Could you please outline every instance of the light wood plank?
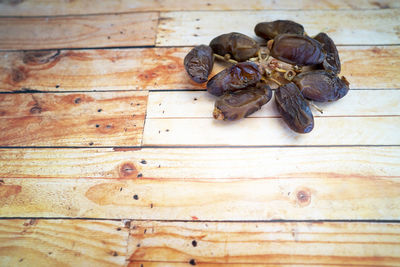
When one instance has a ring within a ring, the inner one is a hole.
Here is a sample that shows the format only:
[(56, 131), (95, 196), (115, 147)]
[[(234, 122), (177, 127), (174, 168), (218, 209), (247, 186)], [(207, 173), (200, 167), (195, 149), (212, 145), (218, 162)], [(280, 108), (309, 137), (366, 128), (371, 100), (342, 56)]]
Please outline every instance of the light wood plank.
[(27, 18), (14, 18), (12, 17), (0, 18), (0, 49), (9, 50), (32, 49), (69, 48), (94, 47), (136, 46), (150, 45), (154, 45), (155, 41), (156, 28), (158, 19), (158, 13), (141, 13), (110, 15), (101, 15), (81, 17), (49, 17)]
[(0, 94), (0, 146), (92, 146), (123, 145), (136, 146), (141, 144), (144, 120), (147, 101), (147, 92), (127, 92), (105, 93), (76, 93), (58, 94), (42, 93), (20, 94)]
[(130, 219), (175, 220), (271, 220), (277, 219), (288, 220), (325, 220), (329, 219), (344, 220), (360, 219), (373, 220), (400, 220), (400, 182), (399, 178), (361, 177), (355, 175), (350, 177), (320, 178), (265, 178), (253, 179), (247, 178), (222, 180), (189, 178), (184, 179), (144, 178), (130, 178), (117, 180), (97, 179), (10, 179), (4, 178), (0, 187), (0, 213), (4, 217), (26, 216), (33, 217), (69, 217)]
[[(315, 112), (314, 116), (394, 116), (392, 115), (400, 116), (400, 90), (350, 90), (348, 94), (341, 100), (329, 103), (314, 103), (319, 107), (323, 109), (323, 114)], [(150, 92), (147, 113), (147, 119), (160, 118), (211, 118), (215, 102), (217, 98), (206, 92)], [(261, 109), (248, 117), (280, 117), (279, 113), (276, 109), (274, 104), (267, 104)]]
[(166, 146), (170, 145), (179, 146), (201, 146), (205, 145), (218, 146), (247, 146), (252, 145), (257, 146), (288, 146), (321, 145), (325, 146), (334, 145), (400, 145), (400, 135), (397, 133), (400, 126), (400, 117), (315, 117), (314, 129), (309, 134), (298, 134), (291, 130), (281, 118), (248, 118), (233, 122), (225, 121), (220, 121), (209, 118), (147, 119), (145, 126), (143, 137), (143, 145), (149, 145)]
[(5, 266), (125, 266), (126, 247), (128, 241), (129, 229), (120, 221), (72, 220), (36, 220), (32, 219), (24, 220), (0, 220), (0, 265)]
[(296, 265), (329, 266), (334, 265), (379, 266), (395, 266), (400, 264), (400, 225), (384, 223), (276, 223), (256, 223), (170, 222), (156, 222), (132, 221), (131, 237), (129, 243), (128, 258), (133, 262), (139, 261), (178, 262), (189, 264), (193, 262), (202, 266), (202, 263), (245, 264), (253, 264), (281, 266)]
[(234, 31), (243, 33), (255, 38), (254, 28), (257, 23), (264, 21), (269, 21), (281, 19), (290, 19), (302, 24), (309, 35), (313, 36), (322, 31), (327, 32), (337, 45), (357, 45), (400, 44), (400, 39), (398, 18), (400, 15), (400, 9), (383, 9), (381, 10), (343, 10), (337, 11), (317, 10), (305, 11), (301, 10), (291, 11), (241, 11), (219, 12), (196, 11), (194, 12), (169, 12), (161, 13), (160, 23), (157, 32), (157, 39), (156, 44), (159, 46), (177, 46), (207, 44), (215, 37), (221, 34)]
[[(193, 82), (188, 76), (183, 67), (183, 60), (186, 54), (190, 51), (191, 47), (183, 48), (155, 48), (72, 51), (22, 52), (0, 52), (0, 91), (15, 91), (27, 89), (49, 91), (106, 90), (132, 90), (167, 89), (205, 89), (205, 84), (200, 85)], [(380, 88), (398, 88), (400, 83), (397, 66), (400, 65), (400, 46), (372, 47), (366, 47), (339, 47), (339, 52), (343, 63), (342, 74), (349, 80), (351, 89)], [(216, 63), (211, 77), (221, 70), (223, 65)]]
[(327, 178), (350, 177), (363, 177), (367, 179), (372, 177), (389, 178), (400, 178), (400, 147), (305, 147), (273, 148), (209, 148), (205, 149), (187, 148), (139, 149), (135, 150), (129, 149), (84, 149), (0, 149), (0, 178), (71, 178), (104, 179), (136, 178), (139, 173), (148, 178), (169, 179), (182, 179), (191, 178), (195, 179), (258, 178)]
[(367, 0), (348, 1), (344, 0), (314, 1), (310, 0), (296, 1), (285, 0), (281, 1), (265, 0), (249, 0), (244, 6), (242, 1), (236, 0), (199, 1), (191, 0), (182, 1), (170, 0), (159, 1), (155, 0), (137, 0), (133, 2), (128, 0), (121, 0), (117, 2), (110, 0), (104, 0), (100, 2), (94, 0), (84, 1), (64, 1), (32, 0), (18, 1), (12, 0), (0, 1), (0, 16), (45, 16), (80, 14), (114, 13), (123, 12), (146, 11), (167, 11), (190, 10), (247, 10), (294, 9), (365, 9), (388, 8), (400, 7), (398, 1), (394, 0), (375, 1)]

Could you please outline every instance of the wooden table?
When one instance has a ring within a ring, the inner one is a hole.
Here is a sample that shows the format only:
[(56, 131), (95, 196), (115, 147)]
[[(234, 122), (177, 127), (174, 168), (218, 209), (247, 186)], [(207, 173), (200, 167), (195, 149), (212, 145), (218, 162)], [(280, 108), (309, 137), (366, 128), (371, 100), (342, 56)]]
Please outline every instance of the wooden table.
[[(7, 266), (234, 266), (344, 265), (361, 266), (400, 266), (400, 7), (400, 2), (395, 0), (322, 1), (224, 0), (204, 2), (195, 0), (177, 1), (110, 1), (76, 1), (12, 0), (0, 2), (0, 248), (0, 266)], [(205, 93), (205, 85), (194, 84), (183, 69), (183, 58), (193, 45), (206, 44), (219, 34), (235, 31), (254, 36), (253, 29), (256, 22), (289, 18), (303, 24), (311, 37), (321, 31), (327, 32), (337, 44), (342, 61), (342, 73), (352, 84), (347, 96), (338, 102), (321, 105), (325, 113), (315, 115), (315, 129), (308, 135), (293, 134), (281, 120), (272, 101), (249, 118), (232, 123), (216, 121), (211, 117), (215, 98)]]

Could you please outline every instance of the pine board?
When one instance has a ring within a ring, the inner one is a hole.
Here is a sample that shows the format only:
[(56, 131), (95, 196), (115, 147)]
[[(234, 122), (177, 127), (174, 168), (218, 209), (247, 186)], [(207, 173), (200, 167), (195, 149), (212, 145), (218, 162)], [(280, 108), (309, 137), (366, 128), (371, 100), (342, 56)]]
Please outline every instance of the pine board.
[(129, 229), (120, 221), (72, 220), (38, 220), (32, 219), (20, 220), (0, 220), (0, 264), (3, 266), (125, 266), (126, 247), (128, 241)]
[(199, 1), (191, 0), (184, 1), (168, 0), (161, 1), (153, 0), (137, 0), (133, 2), (128, 0), (121, 0), (117, 2), (110, 0), (97, 1), (93, 0), (56, 1), (42, 0), (6, 0), (0, 2), (0, 16), (48, 16), (78, 14), (121, 13), (143, 11), (159, 11), (212, 10), (257, 10), (290, 9), (380, 9), (400, 7), (398, 1), (394, 0), (373, 1), (369, 0), (361, 0), (353, 1), (339, 0), (320, 1), (316, 2), (311, 0), (295, 1), (285, 0), (281, 1), (265, 0), (250, 0), (244, 5), (242, 1), (236, 0)]
[(46, 17), (28, 18), (0, 17), (0, 50), (44, 49), (61, 48), (77, 48), (100, 47), (133, 46), (137, 46), (154, 45), (158, 18), (158, 13), (153, 12), (149, 13), (116, 14), (79, 17), (74, 16), (64, 17)]
[[(0, 52), (0, 91), (13, 91), (36, 90), (46, 91), (121, 90), (147, 90), (205, 89), (205, 84), (197, 84), (189, 78), (182, 64), (185, 55), (190, 51), (191, 47), (175, 48), (152, 48), (76, 50), (54, 50), (39, 52)], [(351, 89), (381, 89), (400, 88), (400, 79), (397, 66), (400, 65), (400, 46), (352, 46), (338, 48), (342, 62), (342, 74), (349, 80)], [(223, 68), (220, 63), (216, 63), (211, 77)]]
[[(400, 90), (350, 90), (346, 96), (338, 101), (327, 103), (313, 103), (323, 110), (322, 114), (314, 110), (315, 117), (336, 116), (400, 116)], [(212, 113), (217, 97), (205, 92), (150, 92), (149, 96), (147, 114), (146, 119), (163, 118), (212, 118)], [(281, 117), (275, 107), (274, 98), (272, 98), (270, 103), (265, 105), (258, 111), (248, 117)]]
[(143, 144), (147, 146), (311, 146), (372, 145), (400, 145), (400, 137), (398, 131), (400, 124), (400, 117), (314, 117), (314, 128), (309, 134), (298, 134), (291, 130), (281, 118), (248, 118), (232, 122), (228, 121), (219, 121), (212, 118), (187, 118), (147, 119), (143, 135)]
[(120, 145), (131, 146), (141, 145), (147, 100), (147, 92), (120, 92), (116, 93), (104, 92), (100, 93), (66, 93), (62, 94), (42, 93), (18, 94), (0, 94), (0, 146), (116, 146)]
[(215, 37), (221, 34), (232, 32), (239, 32), (252, 37), (256, 37), (253, 30), (256, 24), (260, 22), (287, 19), (295, 21), (303, 25), (308, 35), (313, 36), (322, 31), (327, 33), (334, 41), (338, 45), (377, 45), (400, 44), (400, 39), (398, 18), (400, 14), (400, 9), (383, 9), (379, 10), (298, 10), (288, 11), (284, 10), (274, 11), (231, 11), (227, 12), (219, 11), (212, 12), (208, 11), (178, 12), (162, 12), (160, 15), (160, 22), (157, 33), (156, 46), (182, 46), (207, 44)]
[(194, 177), (179, 179), (169, 179), (148, 177), (140, 178), (128, 177), (119, 180), (101, 179), (49, 179), (31, 178), (11, 179), (3, 178), (0, 187), (0, 214), (4, 217), (56, 217), (160, 220), (280, 220), (400, 220), (400, 182), (398, 178), (382, 177), (367, 177), (355, 175), (327, 178), (322, 175), (318, 178), (276, 178), (272, 177), (253, 179), (245, 177), (237, 179), (198, 179)]
[(329, 179), (358, 177), (366, 179), (375, 178), (388, 178), (393, 179), (400, 178), (400, 147), (288, 147), (276, 148), (272, 147), (262, 148), (155, 148), (129, 149), (124, 148), (108, 149), (57, 149), (53, 148), (41, 149), (0, 149), (0, 178), (44, 178), (71, 179), (84, 179), (89, 180), (100, 179), (128, 179), (137, 178), (139, 172), (144, 178), (165, 179), (213, 179), (217, 180), (230, 179), (324, 178)]
[(344, 266), (398, 266), (400, 262), (400, 228), (398, 224), (354, 223), (265, 223), (255, 223), (251, 224), (239, 222), (235, 223), (191, 222), (152, 222), (132, 221), (131, 237), (129, 241), (128, 256), (131, 262), (130, 266), (141, 266), (135, 262), (144, 262), (143, 266), (185, 266), (190, 266), (190, 261), (200, 266), (265, 266)]

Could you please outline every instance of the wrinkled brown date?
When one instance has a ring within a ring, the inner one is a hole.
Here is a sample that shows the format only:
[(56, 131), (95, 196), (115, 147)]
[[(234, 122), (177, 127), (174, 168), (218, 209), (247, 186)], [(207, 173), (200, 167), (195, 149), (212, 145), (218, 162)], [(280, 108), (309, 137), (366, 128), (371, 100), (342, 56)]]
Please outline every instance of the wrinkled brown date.
[(282, 34), (294, 34), (303, 35), (304, 33), (304, 28), (302, 25), (292, 21), (288, 20), (275, 20), (277, 21), (267, 22), (262, 22), (257, 24), (254, 30), (256, 35), (267, 40), (274, 39), (277, 35)]
[(341, 65), (339, 55), (336, 46), (331, 38), (325, 33), (322, 32), (320, 33), (314, 37), (314, 39), (321, 43), (323, 49), (326, 53), (326, 57), (322, 64), (323, 68), (327, 71), (330, 71), (336, 74), (340, 73), (341, 69)]
[(335, 101), (343, 97), (348, 93), (349, 89), (349, 84), (345, 77), (339, 78), (336, 74), (322, 70), (317, 70), (315, 71), (304, 72), (297, 75), (292, 81), (298, 86), (304, 97), (312, 100), (320, 102)]
[(214, 52), (219, 55), (224, 56), (227, 54), (231, 55), (235, 60), (239, 61), (244, 61), (256, 55), (259, 49), (258, 43), (250, 37), (240, 33), (232, 32), (233, 33), (224, 34), (219, 36), (215, 38), (210, 42), (210, 46)]
[(209, 80), (207, 84), (207, 91), (213, 95), (220, 96), (226, 92), (231, 91), (235, 91), (256, 83), (261, 80), (261, 74), (259, 68), (257, 64), (252, 62), (243, 62), (235, 65), (220, 72)]
[(290, 128), (296, 132), (301, 133), (308, 133), (313, 129), (314, 125), (314, 121), (312, 113), (310, 108), (307, 102), (301, 94), (299, 88), (292, 82), (279, 87), (275, 93), (275, 100), (277, 108), (283, 119)]
[(229, 120), (231, 121), (240, 119), (248, 116), (260, 109), (263, 105), (269, 102), (272, 96), (272, 92), (271, 88), (267, 85), (262, 83), (258, 83), (257, 85), (250, 86), (244, 89), (233, 92), (228, 92), (223, 95), (216, 101), (213, 113), (213, 118), (220, 120)]
[(208, 77), (212, 70), (214, 62), (214, 57), (212, 49), (208, 46), (204, 45), (201, 45), (194, 48), (185, 56), (184, 61), (184, 65), (186, 70), (188, 74), (192, 80), (198, 83), (203, 83), (207, 81)]
[(323, 62), (325, 58), (325, 53), (322, 48), (321, 44), (317, 41), (307, 36), (303, 36), (294, 34), (281, 34), (276, 37), (273, 42), (270, 54), (275, 58), (290, 64), (302, 66), (307, 65), (312, 65), (319, 64)]

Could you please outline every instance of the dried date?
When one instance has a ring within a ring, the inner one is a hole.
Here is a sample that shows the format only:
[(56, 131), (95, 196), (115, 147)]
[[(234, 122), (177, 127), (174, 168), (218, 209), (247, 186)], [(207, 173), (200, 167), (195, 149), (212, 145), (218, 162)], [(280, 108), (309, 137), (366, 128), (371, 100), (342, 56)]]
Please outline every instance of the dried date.
[(260, 81), (261, 77), (261, 73), (259, 67), (256, 63), (250, 62), (242, 62), (235, 65), (220, 72), (209, 80), (207, 84), (207, 91), (213, 95), (220, 96), (226, 92), (230, 91), (234, 91), (242, 89), (256, 83)]
[(309, 133), (313, 129), (314, 125), (314, 121), (312, 113), (308, 103), (304, 98), (299, 89), (293, 82), (278, 87), (275, 93), (275, 101), (277, 108), (283, 119), (290, 128), (294, 131), (300, 133)]
[(274, 39), (277, 35), (282, 34), (294, 34), (303, 35), (304, 33), (304, 28), (302, 25), (292, 21), (288, 20), (275, 20), (277, 21), (267, 22), (262, 22), (257, 24), (254, 30), (256, 35), (267, 40)]
[(302, 66), (319, 64), (323, 62), (325, 58), (325, 53), (322, 48), (321, 44), (317, 41), (307, 36), (303, 36), (294, 34), (281, 34), (274, 39), (270, 53), (273, 57), (280, 60), (290, 64)]
[(272, 96), (272, 92), (271, 88), (267, 85), (263, 83), (258, 83), (257, 85), (248, 87), (244, 89), (233, 92), (228, 92), (223, 95), (216, 101), (213, 113), (213, 118), (220, 120), (229, 120), (231, 121), (240, 119), (248, 116), (260, 109), (263, 105), (269, 102)]
[(256, 55), (259, 50), (259, 46), (257, 42), (248, 36), (237, 32), (231, 32), (233, 33), (224, 34), (219, 36), (215, 38), (210, 42), (210, 46), (214, 52), (219, 55), (224, 56), (227, 54), (231, 55), (234, 59), (240, 62), (248, 59)]
[(348, 93), (349, 89), (349, 84), (345, 77), (339, 78), (336, 74), (322, 70), (317, 70), (315, 71), (304, 72), (297, 75), (292, 81), (298, 86), (304, 97), (312, 100), (320, 102), (335, 101), (343, 97)]
[(203, 83), (207, 81), (208, 77), (212, 70), (214, 62), (214, 58), (212, 49), (208, 46), (204, 45), (201, 45), (194, 48), (186, 55), (184, 59), (184, 63), (185, 69), (192, 80), (198, 83)]
[(326, 57), (322, 64), (323, 68), (327, 71), (330, 71), (336, 74), (340, 73), (341, 69), (341, 65), (339, 55), (336, 46), (331, 38), (325, 33), (322, 32), (317, 35), (313, 38), (322, 44), (322, 47), (326, 53)]

